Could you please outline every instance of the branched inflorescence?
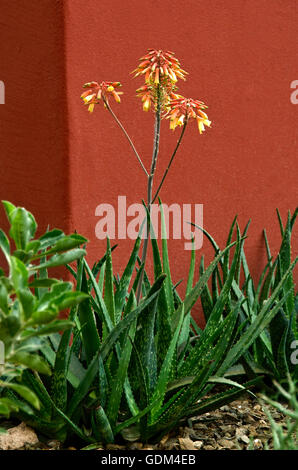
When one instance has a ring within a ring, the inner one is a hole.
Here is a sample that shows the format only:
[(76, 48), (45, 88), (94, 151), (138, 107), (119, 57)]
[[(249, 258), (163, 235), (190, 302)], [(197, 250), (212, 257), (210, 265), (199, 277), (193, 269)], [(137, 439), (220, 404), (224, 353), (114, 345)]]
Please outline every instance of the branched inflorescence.
[[(142, 99), (143, 106), (143, 110), (147, 112), (150, 108), (155, 111), (159, 110), (161, 117), (170, 119), (170, 127), (173, 131), (178, 126), (186, 125), (190, 118), (196, 119), (200, 134), (204, 131), (206, 126), (210, 127), (211, 123), (206, 113), (207, 105), (201, 101), (190, 98), (186, 98), (181, 95), (177, 94), (177, 84), (178, 79), (186, 80), (187, 72), (181, 68), (180, 63), (173, 52), (154, 49), (148, 49), (147, 54), (141, 57), (139, 66), (133, 71), (135, 77), (144, 76), (145, 84), (136, 90), (137, 96)], [(102, 100), (105, 106), (111, 111), (108, 99), (111, 94), (119, 104), (121, 92), (117, 90), (121, 85), (120, 82), (104, 81), (100, 83), (93, 81), (82, 86), (88, 89), (80, 95), (84, 102), (88, 107), (88, 112), (93, 112), (95, 104), (98, 104)]]
[(108, 103), (108, 96), (111, 95), (113, 96), (116, 102), (120, 103), (121, 99), (120, 100), (120, 95), (124, 93), (115, 90), (116, 88), (121, 87), (121, 83), (119, 82), (104, 81), (100, 83), (94, 81), (83, 84), (83, 88), (89, 88), (80, 95), (86, 105), (88, 105), (88, 111), (93, 112), (95, 104), (98, 104), (101, 99), (103, 98), (104, 104)]

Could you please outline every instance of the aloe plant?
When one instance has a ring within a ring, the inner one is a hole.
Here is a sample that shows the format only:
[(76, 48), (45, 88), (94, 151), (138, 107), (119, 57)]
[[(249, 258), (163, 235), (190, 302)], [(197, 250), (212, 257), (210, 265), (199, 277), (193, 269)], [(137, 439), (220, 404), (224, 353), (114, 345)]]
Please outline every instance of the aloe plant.
[[(271, 254), (267, 235), (264, 229), (265, 248), (267, 255), (267, 263), (256, 283), (250, 272), (244, 249), (244, 239), (248, 233), (249, 221), (242, 235), (242, 242), (240, 259), (232, 280), (230, 292), (228, 298), (228, 304), (242, 299), (247, 301), (241, 306), (240, 319), (243, 332), (258, 318), (268, 302), (272, 302), (273, 292), (275, 299), (273, 307), (279, 306), (277, 313), (260, 335), (256, 339), (242, 359), (242, 363), (247, 374), (253, 377), (257, 371), (266, 372), (278, 381), (286, 380), (288, 374), (292, 375), (293, 381), (298, 379), (298, 371), (291, 359), (292, 350), (291, 345), (296, 343), (298, 339), (297, 293), (295, 296), (295, 287), (292, 269), (298, 258), (291, 263), (291, 237), (298, 210), (297, 208), (292, 216), (289, 211), (285, 227), (277, 210), (282, 239), (279, 251), (274, 260)], [(231, 266), (228, 254), (220, 262), (213, 275), (212, 294), (207, 284), (201, 297), (204, 314), (207, 321), (218, 296), (217, 291), (219, 286), (221, 287), (231, 272)], [(235, 218), (231, 226), (226, 244), (231, 242), (235, 231), (240, 235), (240, 229)], [(214, 248), (216, 254), (220, 249), (215, 241), (207, 231), (202, 229)], [(204, 262), (202, 258), (201, 263), (201, 273), (204, 273)], [(281, 283), (285, 273), (289, 273), (285, 282)], [(243, 286), (240, 285), (241, 275), (243, 276)], [(282, 304), (278, 303), (285, 298)]]
[[(76, 280), (77, 289), (90, 295), (78, 306), (72, 309), (69, 320), (75, 324), (61, 335), (52, 333), (41, 352), (51, 366), (52, 374), (50, 379), (40, 374), (28, 372), (25, 378), (40, 400), (40, 412), (28, 414), (28, 410), (22, 409), (19, 415), (33, 426), (47, 434), (67, 439), (74, 433), (92, 449), (100, 443), (113, 442), (120, 433), (127, 440), (156, 440), (183, 421), (221, 406), (233, 400), (258, 382), (258, 377), (241, 384), (229, 379), (229, 372), (232, 366), (238, 363), (268, 326), (286, 300), (288, 293), (279, 298), (281, 290), (285, 286), (296, 261), (290, 265), (255, 319), (244, 330), (241, 319), (243, 306), (248, 303), (248, 298), (230, 299), (243, 247), (243, 239), (238, 232), (237, 241), (229, 244), (223, 251), (219, 251), (213, 261), (194, 284), (195, 251), (192, 252), (185, 299), (181, 300), (171, 279), (166, 237), (162, 241), (162, 254), (155, 237), (151, 238), (154, 263), (154, 280), (152, 285), (139, 257), (140, 237), (136, 240), (131, 256), (121, 277), (113, 275), (112, 250), (108, 239), (106, 255), (91, 268), (85, 259), (78, 261), (77, 269), (69, 268)], [(208, 281), (220, 267), (233, 246), (234, 251), (233, 260), (211, 310), (204, 331), (198, 328), (191, 315), (191, 310), (195, 303), (206, 290)], [(138, 306), (136, 298), (136, 290), (143, 271), (143, 298)], [(219, 393), (211, 393), (218, 382), (227, 388)]]
[[(14, 386), (6, 389), (2, 400), (9, 403), (14, 414), (43, 433), (64, 440), (75, 434), (91, 448), (101, 443), (113, 442), (120, 433), (125, 439), (156, 440), (184, 420), (216, 408), (233, 400), (258, 382), (258, 377), (241, 384), (229, 379), (230, 368), (246, 358), (286, 302), (290, 293), (286, 287), (297, 259), (287, 267), (272, 288), (268, 297), (252, 320), (243, 324), (249, 303), (247, 291), (239, 288), (236, 281), (243, 256), (244, 236), (237, 229), (237, 240), (233, 243), (230, 235), (226, 248), (221, 252), (218, 248), (213, 262), (205, 269), (202, 260), (199, 279), (194, 283), (195, 250), (192, 251), (185, 298), (181, 300), (172, 281), (165, 232), (165, 223), (161, 204), (163, 238), (161, 253), (155, 236), (151, 237), (154, 265), (154, 282), (150, 282), (149, 277), (139, 259), (140, 236), (136, 241), (127, 265), (121, 277), (113, 275), (112, 247), (108, 239), (106, 254), (91, 269), (84, 257), (78, 260), (76, 269), (68, 266), (76, 281), (76, 292), (71, 294), (81, 303), (74, 302), (63, 335), (57, 333), (56, 320), (44, 326), (38, 326), (38, 332), (47, 334), (34, 356), (35, 361), (46, 364), (47, 369), (25, 370), (22, 374), (22, 386), (31, 391), (32, 399), (13, 387), (18, 384), (16, 375), (7, 382)], [(36, 276), (31, 287), (35, 289), (38, 299), (36, 305), (50, 305), (53, 293), (61, 293), (56, 282), (48, 278), (43, 270), (61, 255), (71, 260), (70, 251), (58, 256), (52, 244), (46, 252), (37, 251), (26, 260), (27, 266), (34, 273), (43, 272), (42, 278)], [(199, 330), (190, 311), (200, 297), (205, 306), (207, 297), (210, 301), (207, 321), (204, 330)], [(143, 295), (141, 302), (137, 304), (136, 293), (141, 274)], [(220, 393), (210, 394), (217, 383), (225, 384), (226, 389)], [(208, 281), (211, 277), (213, 288), (219, 283), (215, 294), (209, 298)], [(234, 251), (231, 264), (227, 263), (232, 247)], [(62, 282), (61, 288), (64, 297), (66, 285)], [(35, 266), (34, 259), (42, 260)], [(223, 277), (218, 276), (221, 269)]]

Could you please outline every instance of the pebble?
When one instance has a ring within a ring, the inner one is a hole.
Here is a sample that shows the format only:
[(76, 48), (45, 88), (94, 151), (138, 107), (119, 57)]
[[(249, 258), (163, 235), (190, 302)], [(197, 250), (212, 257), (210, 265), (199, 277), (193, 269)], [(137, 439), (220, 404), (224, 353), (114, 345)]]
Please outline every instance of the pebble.
[(203, 441), (197, 440), (199, 441), (194, 441), (193, 443), (194, 447), (198, 450), (200, 450), (203, 445)]
[(223, 447), (227, 449), (231, 449), (234, 448), (234, 443), (231, 441), (226, 439), (222, 439), (218, 441), (218, 444)]
[(261, 440), (259, 439), (254, 439), (253, 444), (254, 449), (258, 450), (263, 448), (263, 444)]

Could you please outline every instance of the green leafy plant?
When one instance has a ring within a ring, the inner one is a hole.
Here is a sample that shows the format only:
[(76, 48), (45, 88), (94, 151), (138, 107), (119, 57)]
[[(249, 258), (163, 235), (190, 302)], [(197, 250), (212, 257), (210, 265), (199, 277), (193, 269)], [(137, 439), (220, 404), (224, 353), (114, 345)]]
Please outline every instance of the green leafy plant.
[[(112, 250), (108, 239), (106, 255), (90, 269), (85, 259), (79, 261), (76, 270), (69, 267), (77, 282), (77, 288), (89, 295), (78, 307), (72, 309), (70, 319), (75, 325), (63, 333), (62, 337), (56, 334), (49, 338), (47, 347), (43, 347), (42, 353), (53, 368), (50, 387), (46, 376), (41, 380), (30, 373), (31, 388), (36, 389), (41, 403), (41, 411), (48, 414), (48, 422), (35, 417), (30, 423), (50, 435), (57, 432), (57, 418), (60, 424), (60, 439), (76, 434), (81, 440), (89, 443), (88, 449), (96, 447), (100, 443), (114, 442), (119, 434), (127, 440), (155, 441), (184, 420), (216, 408), (233, 400), (255, 384), (259, 379), (254, 379), (243, 384), (232, 381), (226, 374), (246, 352), (275, 315), (287, 298), (278, 299), (279, 290), (285, 284), (292, 269), (291, 265), (259, 314), (246, 331), (239, 335), (241, 306), (246, 299), (228, 303), (231, 286), (241, 251), (241, 237), (220, 252), (194, 285), (195, 250), (192, 254), (185, 299), (181, 300), (171, 279), (166, 237), (162, 239), (162, 254), (154, 236), (151, 240), (154, 263), (154, 281), (152, 285), (142, 263), (136, 271), (141, 239), (137, 239), (127, 265), (121, 277), (113, 275)], [(231, 269), (203, 331), (198, 328), (191, 315), (191, 309), (206, 287), (209, 278), (233, 246), (235, 251)], [(142, 300), (137, 305), (136, 292), (142, 269), (144, 275), (142, 284), (143, 294)], [(214, 386), (219, 383), (226, 386), (226, 390), (219, 393), (212, 393)]]
[[(70, 328), (61, 335), (53, 333), (47, 338), (39, 352), (51, 367), (51, 376), (29, 371), (23, 372), (23, 381), (36, 395), (40, 404), (40, 410), (34, 410), (22, 400), (16, 415), (43, 433), (63, 440), (68, 439), (74, 434), (91, 449), (102, 443), (114, 442), (120, 434), (126, 440), (156, 441), (163, 435), (185, 420), (221, 406), (233, 400), (258, 382), (258, 377), (241, 384), (229, 379), (230, 368), (238, 363), (277, 313), (286, 300), (286, 295), (279, 298), (280, 291), (286, 283), (295, 263), (291, 264), (253, 322), (243, 331), (240, 315), (243, 304), (248, 302), (247, 298), (230, 301), (231, 288), (241, 254), (242, 239), (238, 233), (238, 239), (226, 247), (201, 274), (198, 281), (194, 285), (195, 249), (192, 253), (185, 298), (181, 300), (171, 279), (166, 237), (162, 239), (162, 253), (154, 236), (151, 240), (154, 263), (154, 283), (150, 283), (148, 276), (138, 256), (141, 240), (137, 239), (129, 260), (121, 277), (113, 275), (112, 250), (108, 239), (106, 255), (90, 269), (85, 259), (77, 261), (77, 269), (69, 268), (76, 280), (77, 290), (87, 295), (79, 305), (72, 308), (69, 318)], [(191, 315), (192, 307), (206, 289), (208, 280), (231, 249), (235, 249), (232, 265), (209, 316), (206, 326), (203, 331), (198, 328)], [(143, 270), (142, 300), (137, 305), (136, 292), (140, 276)], [(221, 384), (227, 388), (218, 394), (213, 392), (215, 384)], [(165, 224), (162, 212), (162, 227), (165, 234)], [(10, 396), (16, 397), (15, 392), (9, 390)]]
[(287, 378), (287, 390), (275, 381), (273, 381), (278, 392), (279, 397), (282, 397), (285, 403), (281, 403), (280, 400), (276, 401), (264, 395), (261, 396), (263, 403), (270, 405), (283, 414), (286, 418), (285, 428), (282, 424), (276, 422), (268, 408), (264, 406), (264, 410), (270, 422), (272, 434), (274, 450), (297, 450), (298, 443), (297, 441), (298, 419), (297, 381), (296, 384), (289, 375)]
[[(283, 277), (295, 263), (297, 259), (291, 265), (291, 237), (298, 210), (297, 208), (292, 216), (289, 211), (285, 227), (277, 210), (282, 239), (280, 249), (275, 259), (272, 258), (266, 233), (264, 229), (265, 245), (268, 261), (258, 281), (254, 282), (245, 256), (244, 243), (250, 221), (246, 226), (242, 235), (240, 258), (231, 283), (231, 288), (228, 298), (228, 304), (241, 299), (248, 299), (241, 307), (240, 317), (242, 331), (246, 331), (253, 322), (259, 318), (260, 313), (272, 298), (272, 293), (277, 292), (273, 306), (276, 306), (281, 299), (286, 299), (265, 329), (256, 339), (242, 359), (242, 364), (247, 374), (252, 378), (256, 372), (268, 373), (280, 382), (286, 379), (288, 374), (292, 375), (294, 381), (298, 379), (298, 370), (291, 360), (292, 351), (291, 344), (297, 344), (298, 336), (297, 293), (295, 297), (295, 287), (292, 270), (283, 284), (279, 283)], [(218, 291), (231, 273), (231, 261), (228, 254), (220, 262), (213, 274), (212, 285), (212, 292), (206, 287), (201, 297), (204, 314), (207, 321), (218, 296)], [(240, 229), (235, 218), (230, 229), (227, 241), (227, 245), (231, 243), (235, 231), (240, 236)], [(206, 230), (202, 229), (214, 248), (216, 254), (220, 251), (215, 241)], [(204, 273), (204, 259), (201, 263), (201, 273)]]
[[(21, 207), (16, 207), (9, 202), (5, 201), (3, 203), (10, 226), (9, 234), (14, 244), (14, 249), (5, 233), (0, 229), (0, 247), (6, 259), (8, 270), (8, 276), (1, 268), (0, 283), (0, 336), (1, 348), (0, 381), (0, 415), (8, 417), (11, 412), (17, 412), (21, 406), (29, 408), (29, 404), (36, 410), (40, 409), (40, 403), (37, 395), (24, 378), (28, 368), (37, 373), (49, 375), (51, 371), (48, 362), (37, 352), (43, 348), (44, 337), (52, 333), (69, 329), (74, 324), (69, 320), (63, 320), (57, 319), (59, 313), (64, 310), (77, 304), (86, 298), (86, 294), (78, 291), (72, 292), (72, 284), (47, 277), (47, 269), (65, 264), (80, 258), (85, 254), (85, 250), (78, 247), (88, 241), (83, 237), (76, 234), (67, 236), (60, 230), (55, 229), (47, 232), (38, 238), (34, 238), (37, 227), (36, 221), (31, 213)], [(17, 395), (25, 400), (23, 405)]]
[[(138, 270), (129, 290), (138, 255), (141, 238), (136, 241), (132, 254), (123, 274), (119, 279), (113, 275), (111, 250), (109, 240), (105, 257), (91, 269), (85, 260), (79, 264), (77, 272), (73, 272), (81, 289), (92, 294), (89, 300), (82, 302), (78, 309), (74, 335), (77, 339), (69, 354), (74, 354), (86, 370), (83, 380), (79, 384), (70, 401), (64, 400), (65, 412), (77, 434), (83, 423), (89, 431), (84, 435), (85, 440), (98, 440), (111, 443), (120, 432), (127, 440), (140, 439), (144, 441), (157, 438), (175, 426), (180, 420), (218, 406), (237, 397), (246, 388), (227, 379), (215, 377), (215, 373), (222, 363), (225, 351), (229, 349), (235, 328), (239, 305), (235, 308), (226, 322), (216, 326), (215, 314), (207, 329), (199, 333), (204, 337), (199, 342), (198, 331), (193, 331), (190, 311), (223, 252), (211, 264), (206, 274), (192, 288), (195, 251), (193, 251), (186, 298), (181, 301), (170, 279), (166, 240), (163, 240), (163, 263), (155, 238), (152, 242), (155, 270), (155, 280), (152, 286), (144, 270), (143, 299), (137, 307), (136, 291), (143, 264)], [(217, 382), (228, 384), (232, 389), (196, 406), (196, 400)], [(104, 347), (114, 337), (107, 354)], [(60, 396), (61, 381), (56, 388)], [(68, 357), (63, 348), (62, 358)], [(196, 342), (199, 346), (193, 347), (190, 342)], [(60, 401), (60, 410), (63, 405)]]

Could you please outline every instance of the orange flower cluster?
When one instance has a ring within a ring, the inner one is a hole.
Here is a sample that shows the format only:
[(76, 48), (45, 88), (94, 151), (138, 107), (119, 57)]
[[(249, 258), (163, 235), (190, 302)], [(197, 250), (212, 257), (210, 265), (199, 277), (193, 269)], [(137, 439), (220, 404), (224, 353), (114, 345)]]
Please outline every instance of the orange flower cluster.
[[(211, 123), (207, 115), (204, 111), (207, 107), (202, 101), (195, 100), (191, 98), (186, 98), (176, 93), (177, 88), (176, 83), (180, 78), (185, 80), (188, 73), (180, 67), (180, 63), (173, 52), (153, 49), (148, 49), (147, 54), (141, 58), (141, 62), (137, 68), (132, 72), (136, 76), (144, 76), (145, 80), (145, 84), (136, 90), (137, 96), (143, 101), (143, 110), (148, 111), (151, 107), (156, 110), (159, 109), (162, 113), (162, 117), (170, 118), (170, 128), (174, 130), (177, 126), (181, 126), (190, 119), (193, 118), (197, 120), (198, 127), (200, 134), (204, 131), (206, 126), (210, 127)], [(113, 96), (116, 102), (120, 103), (120, 95), (123, 93), (115, 90), (122, 85), (118, 82), (104, 81), (100, 83), (93, 81), (83, 85), (83, 88), (89, 88), (80, 96), (88, 107), (88, 112), (93, 112), (95, 104), (99, 104), (99, 100), (103, 99), (104, 104), (108, 103), (109, 94)]]
[(135, 73), (135, 77), (145, 74), (145, 82), (149, 84), (154, 84), (156, 85), (162, 82), (170, 80), (171, 82), (176, 83), (179, 77), (185, 81), (185, 75), (188, 73), (181, 68), (178, 60), (175, 56), (173, 52), (164, 52), (161, 50), (152, 49), (148, 49), (148, 53), (140, 59), (142, 61), (137, 68), (137, 69), (132, 72)]
[(145, 75), (145, 85), (140, 88), (136, 91), (138, 97), (142, 99), (144, 111), (148, 111), (152, 105), (156, 109), (158, 101), (162, 110), (165, 111), (167, 106), (169, 103), (170, 95), (176, 88), (175, 84), (179, 78), (185, 79), (187, 72), (181, 69), (178, 59), (175, 57), (173, 52), (163, 52), (162, 50), (148, 49), (148, 53), (140, 59), (142, 61), (138, 67), (131, 73), (135, 73), (135, 77), (142, 75)]
[(89, 89), (82, 93), (81, 97), (86, 105), (88, 105), (88, 111), (93, 112), (95, 104), (98, 104), (100, 99), (103, 98), (104, 101), (108, 102), (108, 94), (111, 94), (114, 98), (116, 102), (120, 103), (120, 95), (124, 93), (114, 90), (122, 85), (118, 82), (104, 81), (100, 83), (93, 81), (87, 83), (82, 86)]
[(182, 126), (189, 119), (193, 118), (197, 120), (198, 127), (200, 134), (205, 130), (205, 126), (210, 127), (211, 123), (207, 115), (203, 110), (208, 107), (201, 101), (195, 100), (190, 98), (186, 98), (182, 96), (173, 93), (168, 108), (167, 118), (170, 119), (170, 128), (174, 131), (177, 126)]
[(144, 111), (148, 111), (152, 106), (156, 111), (158, 102), (163, 113), (161, 117), (166, 117), (170, 119), (170, 128), (174, 130), (178, 126), (183, 125), (188, 119), (193, 118), (197, 120), (198, 127), (200, 134), (204, 131), (206, 126), (210, 127), (211, 123), (207, 115), (203, 110), (208, 107), (202, 102), (176, 94), (176, 83), (179, 77), (185, 81), (187, 72), (181, 68), (178, 60), (175, 56), (173, 52), (153, 49), (148, 49), (148, 53), (140, 59), (142, 63), (131, 73), (135, 73), (135, 77), (145, 75), (145, 84), (136, 90), (137, 96), (142, 99)]

